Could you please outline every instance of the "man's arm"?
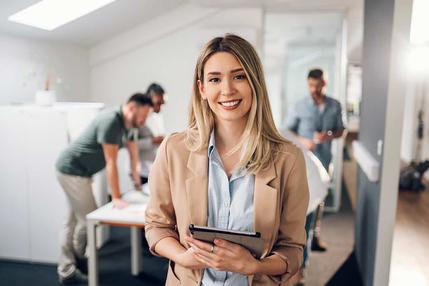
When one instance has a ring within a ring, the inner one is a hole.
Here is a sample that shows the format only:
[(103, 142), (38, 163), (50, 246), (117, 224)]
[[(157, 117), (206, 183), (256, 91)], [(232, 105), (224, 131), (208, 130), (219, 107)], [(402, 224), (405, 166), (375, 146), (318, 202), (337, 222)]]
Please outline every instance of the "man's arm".
[(297, 138), (297, 139), (307, 150), (314, 151), (316, 147), (316, 143), (312, 140), (299, 135), (295, 132), (292, 130), (289, 131)]
[(136, 190), (141, 190), (141, 181), (140, 176), (138, 171), (139, 169), (139, 161), (138, 146), (138, 142), (136, 141), (127, 141), (126, 146), (130, 156), (130, 163), (131, 173), (133, 180), (134, 186)]
[(117, 166), (117, 158), (119, 149), (119, 145), (113, 144), (102, 144), (103, 151), (106, 162), (107, 177), (109, 185), (111, 189), (113, 199), (120, 199), (121, 195), (119, 185), (119, 176)]
[(315, 134), (315, 138), (314, 139), (315, 143), (319, 144), (324, 143), (343, 136), (344, 130), (345, 129), (339, 129), (341, 130), (331, 131), (332, 130), (327, 131), (319, 132)]
[(299, 135), (298, 130), (300, 122), (300, 118), (297, 109), (299, 109), (300, 108), (296, 105), (290, 112), (290, 113), (287, 117), (284, 125), (297, 139), (306, 149), (312, 151), (316, 148), (316, 144), (312, 140)]
[(330, 130), (329, 130), (315, 134), (315, 139), (318, 143), (322, 143), (335, 139), (339, 138), (343, 136), (345, 130), (341, 108), (341, 104), (337, 103), (338, 105), (337, 109), (335, 126)]

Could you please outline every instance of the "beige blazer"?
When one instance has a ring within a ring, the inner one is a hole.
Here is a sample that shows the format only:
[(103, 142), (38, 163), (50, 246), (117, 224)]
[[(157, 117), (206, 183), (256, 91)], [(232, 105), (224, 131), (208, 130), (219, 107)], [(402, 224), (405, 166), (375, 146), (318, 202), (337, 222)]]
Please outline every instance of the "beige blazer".
[[(260, 275), (252, 275), (248, 277), (249, 285), (291, 285), (288, 281), (299, 269), (303, 260), (303, 248), (306, 242), (305, 227), (306, 212), (308, 204), (308, 190), (304, 157), (298, 147), (291, 144), (286, 144), (270, 167), (255, 174), (254, 204), (254, 230), (260, 232), (265, 244), (265, 250), (261, 259), (275, 254), (286, 261), (287, 269), (283, 275), (276, 276)], [(149, 176), (150, 201), (146, 211), (146, 237), (152, 253), (156, 254), (154, 250), (157, 242), (166, 237), (175, 237), (186, 249), (190, 246), (183, 240), (190, 224), (207, 226), (208, 202), (208, 156), (207, 149), (195, 152), (189, 151), (185, 144), (185, 133), (176, 133), (165, 139), (158, 150), (157, 155)], [(170, 261), (166, 285), (181, 285), (192, 286), (200, 285), (203, 271), (189, 269)]]

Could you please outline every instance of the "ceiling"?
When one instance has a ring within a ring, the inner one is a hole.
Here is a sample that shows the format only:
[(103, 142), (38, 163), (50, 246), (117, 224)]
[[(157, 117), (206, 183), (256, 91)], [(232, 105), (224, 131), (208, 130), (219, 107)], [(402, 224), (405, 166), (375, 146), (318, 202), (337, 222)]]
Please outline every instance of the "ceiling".
[[(305, 12), (330, 13), (334, 11), (346, 14), (349, 28), (349, 36), (357, 35), (355, 40), (351, 39), (351, 45), (360, 45), (361, 41), (362, 18), (363, 0), (228, 0), (118, 0), (102, 8), (50, 32), (6, 20), (9, 16), (41, 0), (1, 0), (0, 5), (0, 33), (31, 38), (44, 39), (89, 47), (105, 40), (174, 9), (181, 5), (188, 3), (205, 7), (225, 9), (232, 8), (263, 7), (268, 14), (285, 13), (298, 13), (295, 17), (289, 17), (287, 21), (279, 21), (284, 29), (290, 31), (292, 36), (296, 32), (302, 34), (302, 30), (318, 35), (333, 36), (338, 32), (332, 29), (333, 24), (320, 19), (299, 16), (299, 12)], [(272, 31), (267, 35), (268, 39), (275, 38), (280, 29)]]
[(285, 9), (289, 10), (331, 10), (346, 9), (352, 6), (359, 5), (359, 3), (364, 2), (361, 0), (232, 0), (219, 0), (215, 1), (211, 0), (191, 0), (192, 4), (193, 3), (210, 7), (240, 8), (243, 7), (264, 7), (269, 10), (276, 11)]
[(8, 21), (7, 18), (11, 15), (41, 0), (2, 0), (0, 3), (0, 33), (5, 33), (10, 35), (41, 39), (75, 44), (85, 46), (91, 46), (115, 35), (167, 12), (188, 1), (185, 0), (170, 0), (166, 1), (152, 0), (118, 0), (70, 23), (60, 27), (51, 32), (20, 24)]

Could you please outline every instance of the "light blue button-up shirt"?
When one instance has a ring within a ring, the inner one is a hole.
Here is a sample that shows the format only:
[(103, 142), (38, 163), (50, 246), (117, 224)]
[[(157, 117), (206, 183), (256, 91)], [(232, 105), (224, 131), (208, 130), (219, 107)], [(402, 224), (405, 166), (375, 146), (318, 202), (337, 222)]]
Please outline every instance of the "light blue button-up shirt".
[[(215, 139), (214, 132), (212, 132), (210, 138), (208, 150), (209, 165), (208, 192), (208, 226), (224, 229), (254, 232), (254, 213), (253, 200), (254, 194), (255, 176), (247, 173), (245, 169), (241, 169), (233, 173), (229, 180), (225, 171), (219, 154), (215, 146)], [(248, 282), (247, 277), (238, 273), (219, 271), (209, 268), (204, 271), (201, 285), (208, 286), (247, 286)]]
[[(297, 102), (293, 110), (292, 109), (286, 121), (287, 128), (298, 134), (298, 135), (312, 140), (315, 132), (330, 131), (334, 132), (345, 129), (342, 117), (341, 104), (336, 100), (330, 97), (326, 96), (325, 105), (322, 111), (318, 107), (311, 96), (307, 96)], [(314, 153), (322, 163), (327, 170), (332, 159), (331, 149), (331, 140), (327, 141), (327, 142), (317, 145)]]

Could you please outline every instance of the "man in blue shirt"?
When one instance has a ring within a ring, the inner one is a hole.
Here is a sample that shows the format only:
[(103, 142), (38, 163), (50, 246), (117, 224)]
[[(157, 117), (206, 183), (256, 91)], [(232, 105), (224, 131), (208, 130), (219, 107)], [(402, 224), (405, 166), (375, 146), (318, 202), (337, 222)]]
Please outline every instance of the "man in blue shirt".
[(344, 127), (340, 103), (336, 100), (325, 95), (323, 91), (326, 84), (322, 70), (318, 69), (314, 69), (309, 72), (307, 80), (311, 97), (306, 97), (297, 102), (287, 121), (287, 126), (291, 131), (295, 133), (299, 140), (308, 149), (314, 152), (322, 163), (324, 167), (328, 170), (332, 158), (331, 147), (332, 140), (343, 136)]
[[(333, 139), (341, 137), (345, 129), (342, 118), (341, 105), (338, 101), (325, 95), (324, 90), (326, 83), (322, 69), (313, 69), (308, 73), (307, 81), (310, 95), (298, 101), (287, 120), (287, 128), (291, 130), (296, 135), (298, 139), (308, 150), (312, 151), (321, 162), (327, 171), (332, 160), (331, 145)], [(320, 232), (321, 218), (323, 211), (324, 203), (321, 203), (315, 212), (308, 215), (306, 225), (307, 237), (314, 220), (314, 229), (311, 249), (317, 251), (326, 251), (326, 247), (320, 242)], [(307, 251), (304, 252), (304, 265), (307, 260)]]

